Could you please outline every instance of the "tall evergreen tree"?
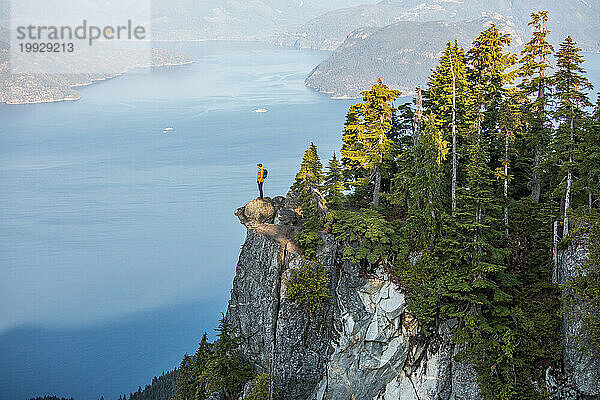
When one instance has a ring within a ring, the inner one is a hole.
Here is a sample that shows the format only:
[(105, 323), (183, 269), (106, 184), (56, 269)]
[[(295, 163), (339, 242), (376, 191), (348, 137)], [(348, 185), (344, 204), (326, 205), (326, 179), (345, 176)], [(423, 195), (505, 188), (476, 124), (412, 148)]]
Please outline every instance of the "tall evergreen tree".
[(317, 146), (312, 142), (309, 147), (304, 153), (299, 172), (296, 175), (295, 181), (291, 188), (298, 193), (304, 217), (308, 217), (323, 212), (325, 201), (322, 193), (324, 176), (322, 169), (322, 164), (318, 155)]
[(588, 212), (595, 208), (594, 204), (600, 193), (600, 96), (599, 94), (594, 111), (585, 130), (583, 142), (581, 146), (581, 160), (580, 165), (583, 185), (587, 194), (587, 200)]
[(241, 344), (241, 340), (231, 325), (223, 315), (216, 330), (217, 332), (217, 339), (214, 344), (214, 355), (207, 367), (207, 372), (210, 377), (210, 381), (208, 387), (210, 392), (217, 391), (224, 391), (226, 397), (231, 398), (237, 395), (241, 390), (244, 383), (251, 379), (253, 373), (250, 364), (237, 353)]
[(206, 373), (205, 373), (207, 366), (213, 357), (212, 346), (208, 339), (206, 332), (205, 332), (202, 337), (201, 341), (197, 350), (194, 356), (196, 384), (194, 395), (194, 400), (201, 400), (207, 397), (208, 393), (207, 394), (208, 377)]
[(328, 164), (324, 182), (324, 192), (328, 207), (333, 208), (338, 208), (343, 204), (344, 198), (343, 169), (341, 164), (334, 153)]
[[(443, 162), (446, 158), (449, 150), (447, 141), (443, 139), (442, 133), (437, 127), (434, 117), (430, 115), (425, 120), (425, 128), (416, 145), (405, 154), (401, 169), (396, 177), (397, 186), (393, 200), (396, 204), (406, 201), (408, 208), (408, 213), (415, 239), (415, 245), (421, 248), (431, 248), (437, 235), (442, 212), (444, 212), (442, 187), (443, 175)], [(407, 195), (407, 199), (398, 199), (397, 196), (403, 196)]]
[(359, 103), (351, 107), (346, 119), (346, 125), (343, 137), (342, 155), (344, 164), (347, 168), (357, 170), (358, 181), (352, 183), (356, 185), (364, 185), (374, 182), (372, 202), (378, 208), (381, 188), (382, 168), (385, 161), (389, 161), (393, 152), (392, 132), (393, 114), (395, 110), (393, 102), (402, 92), (390, 89), (379, 79), (377, 83), (372, 86), (371, 90), (362, 92), (363, 98), (363, 103)]
[[(561, 176), (564, 180), (564, 203), (563, 226), (563, 238), (569, 235), (569, 213), (572, 207), (572, 195), (575, 173), (580, 156), (576, 151), (583, 137), (583, 131), (587, 115), (586, 108), (592, 105), (586, 92), (593, 88), (585, 75), (585, 71), (582, 65), (584, 60), (574, 40), (569, 36), (561, 44), (556, 54), (557, 64), (557, 70), (553, 78), (557, 107), (554, 114), (560, 124), (553, 144), (556, 159), (561, 171)], [(563, 191), (562, 182), (559, 191)]]
[(175, 383), (173, 396), (174, 400), (195, 400), (195, 397), (197, 385), (197, 377), (195, 365), (193, 358), (187, 354), (185, 354), (181, 362), (178, 370), (176, 383)]
[(473, 47), (467, 54), (469, 65), (468, 75), (473, 104), (471, 110), (473, 114), (474, 125), (473, 132), (469, 136), (469, 143), (467, 147), (466, 186), (467, 190), (463, 191), (462, 198), (464, 202), (461, 206), (463, 219), (468, 215), (468, 220), (463, 220), (463, 224), (472, 235), (476, 260), (487, 244), (483, 240), (483, 229), (490, 226), (483, 223), (485, 215), (491, 221), (499, 199), (494, 198), (492, 172), (502, 164), (499, 160), (495, 167), (492, 157), (492, 152), (503, 154), (504, 143), (495, 146), (495, 140), (498, 136), (501, 111), (500, 108), (506, 96), (505, 85), (513, 80), (514, 74), (506, 70), (515, 63), (515, 54), (505, 53), (503, 48), (510, 45), (510, 36), (499, 31), (494, 24), (478, 36), (473, 43)]
[(468, 84), (467, 77), (467, 70), (464, 50), (455, 41), (454, 45), (448, 42), (438, 65), (432, 72), (425, 95), (424, 104), (428, 111), (436, 115), (435, 122), (444, 134), (444, 139), (450, 141), (452, 146), (451, 151), (451, 209), (454, 214), (456, 207), (456, 188), (458, 184), (459, 152), (459, 140), (469, 127), (469, 123), (467, 114), (469, 97), (467, 95)]
[(473, 110), (475, 117), (476, 130), (482, 130), (489, 135), (498, 131), (497, 126), (499, 119), (501, 103), (505, 94), (504, 87), (507, 83), (511, 83), (515, 76), (515, 72), (508, 69), (516, 62), (516, 56), (509, 52), (505, 54), (504, 49), (509, 46), (511, 42), (510, 35), (502, 33), (493, 23), (489, 28), (482, 32), (475, 40), (472, 47), (467, 54), (469, 65), (468, 75), (472, 98), (474, 105)]
[(516, 138), (517, 132), (519, 132), (523, 122), (522, 106), (521, 101), (522, 97), (515, 89), (509, 89), (505, 98), (500, 107), (499, 136), (503, 139), (504, 145), (504, 153), (502, 161), (502, 167), (496, 168), (496, 179), (503, 181), (504, 211), (504, 220), (505, 234), (508, 238), (509, 232), (509, 224), (508, 193), (509, 183), (512, 177), (509, 172), (510, 160), (510, 156), (512, 145)]
[(550, 32), (547, 27), (548, 11), (540, 11), (531, 15), (532, 20), (528, 24), (533, 30), (531, 39), (525, 45), (521, 53), (519, 74), (521, 81), (519, 88), (528, 101), (527, 105), (528, 127), (524, 142), (523, 153), (531, 152), (528, 150), (533, 148), (533, 160), (531, 180), (531, 197), (536, 202), (540, 202), (541, 186), (541, 172), (543, 164), (544, 152), (549, 143), (551, 135), (551, 125), (548, 115), (549, 91), (551, 83), (548, 71), (551, 67), (549, 59), (553, 53), (554, 48), (548, 41), (548, 36)]

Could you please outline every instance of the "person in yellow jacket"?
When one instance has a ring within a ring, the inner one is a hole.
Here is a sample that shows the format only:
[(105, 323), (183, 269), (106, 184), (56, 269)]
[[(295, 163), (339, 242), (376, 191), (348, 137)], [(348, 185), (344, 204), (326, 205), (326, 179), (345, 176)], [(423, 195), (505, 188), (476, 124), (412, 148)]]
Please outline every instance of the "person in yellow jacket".
[(263, 184), (265, 179), (266, 179), (268, 172), (263, 166), (261, 163), (257, 164), (258, 168), (257, 181), (260, 197), (262, 200), (263, 196)]

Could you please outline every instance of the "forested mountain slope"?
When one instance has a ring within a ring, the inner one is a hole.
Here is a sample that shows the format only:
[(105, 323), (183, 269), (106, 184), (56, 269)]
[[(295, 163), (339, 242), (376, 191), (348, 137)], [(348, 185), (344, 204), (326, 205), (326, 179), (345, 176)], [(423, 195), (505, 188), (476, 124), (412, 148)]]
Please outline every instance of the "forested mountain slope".
[(346, 97), (355, 98), (360, 96), (360, 92), (370, 87), (379, 77), (387, 82), (389, 86), (403, 91), (404, 95), (414, 93), (415, 87), (424, 83), (431, 69), (437, 62), (440, 51), (448, 40), (457, 40), (460, 46), (468, 47), (479, 32), (492, 23), (496, 23), (502, 30), (512, 34), (516, 45), (521, 44), (523, 41), (509, 21), (500, 19), (482, 18), (477, 20), (453, 22), (421, 22), (403, 21), (381, 28), (361, 28), (351, 33), (341, 46), (327, 59), (318, 65), (306, 78), (306, 85), (320, 92), (329, 94), (335, 97)]

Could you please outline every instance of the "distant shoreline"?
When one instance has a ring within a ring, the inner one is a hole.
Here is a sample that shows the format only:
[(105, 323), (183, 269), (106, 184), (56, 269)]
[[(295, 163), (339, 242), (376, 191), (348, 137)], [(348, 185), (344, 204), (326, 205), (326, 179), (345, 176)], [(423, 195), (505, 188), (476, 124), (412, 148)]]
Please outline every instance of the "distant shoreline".
[(53, 96), (53, 94), (48, 94), (48, 96), (33, 100), (14, 100), (0, 101), (0, 106), (5, 105), (9, 106), (16, 105), (54, 103), (80, 100), (82, 96), (75, 88), (86, 87), (97, 83), (115, 78), (124, 75), (133, 70), (139, 68), (157, 68), (188, 65), (194, 63), (194, 60), (190, 56), (190, 60), (178, 62), (169, 62), (154, 64), (136, 65), (124, 71), (96, 78), (91, 78), (88, 82), (65, 85), (62, 90), (70, 90), (70, 92), (64, 94), (64, 96)]

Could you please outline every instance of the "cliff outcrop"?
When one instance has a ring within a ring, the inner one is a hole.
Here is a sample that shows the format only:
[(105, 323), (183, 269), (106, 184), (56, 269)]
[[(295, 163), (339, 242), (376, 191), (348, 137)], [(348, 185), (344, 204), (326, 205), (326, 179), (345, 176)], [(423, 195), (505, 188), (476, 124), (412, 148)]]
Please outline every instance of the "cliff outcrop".
[[(476, 375), (471, 367), (453, 359), (459, 350), (451, 339), (451, 331), (456, 321), (448, 320), (441, 324), (436, 335), (426, 338), (420, 334), (417, 324), (406, 309), (405, 295), (382, 270), (366, 271), (360, 266), (342, 259), (340, 246), (331, 235), (322, 234), (323, 243), (316, 256), (330, 274), (331, 301), (314, 314), (309, 314), (286, 297), (287, 283), (291, 273), (302, 266), (303, 257), (294, 240), (299, 218), (295, 200), (290, 193), (286, 198), (258, 199), (237, 210), (236, 215), (249, 230), (239, 258), (226, 318), (243, 336), (242, 352), (251, 362), (258, 373), (267, 373), (276, 377), (283, 400), (343, 400), (347, 399), (408, 400), (479, 400)], [(582, 326), (566, 315), (562, 325), (565, 344), (563, 368), (548, 369), (548, 384), (555, 389), (555, 398), (584, 399), (597, 399), (600, 392), (600, 364), (597, 355), (583, 355), (570, 339)], [(585, 244), (573, 246), (562, 253), (557, 271), (558, 279), (562, 282), (575, 272), (577, 263), (581, 263), (586, 255)]]

